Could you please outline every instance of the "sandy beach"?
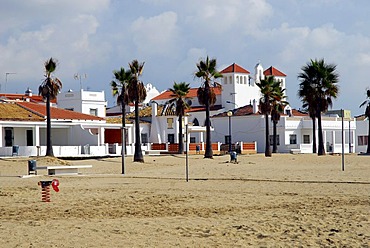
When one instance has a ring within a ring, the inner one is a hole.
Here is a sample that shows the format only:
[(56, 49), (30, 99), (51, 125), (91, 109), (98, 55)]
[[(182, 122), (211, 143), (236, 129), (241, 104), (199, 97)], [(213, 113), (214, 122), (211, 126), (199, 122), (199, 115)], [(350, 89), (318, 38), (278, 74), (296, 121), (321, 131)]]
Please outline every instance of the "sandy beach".
[[(185, 181), (185, 156), (145, 156), (145, 163), (132, 163), (132, 157), (126, 157), (126, 175), (121, 175), (121, 158), (110, 158), (75, 160), (62, 160), (42, 157), (36, 158), (0, 158), (0, 247), (370, 247), (370, 157), (353, 154), (345, 156), (345, 170), (342, 171), (341, 156), (326, 155), (321, 157), (310, 154), (275, 154), (270, 159), (258, 154), (238, 156), (239, 164), (229, 163), (229, 156), (216, 156), (212, 159), (205, 159), (200, 155), (189, 155), (189, 181)], [(43, 170), (37, 176), (21, 178), (28, 173), (27, 164), (28, 159), (36, 159), (38, 166), (59, 164), (70, 165), (92, 165), (92, 168), (81, 169), (79, 176), (46, 176)], [(58, 179), (60, 192), (51, 191), (51, 202), (42, 202), (39, 181)]]

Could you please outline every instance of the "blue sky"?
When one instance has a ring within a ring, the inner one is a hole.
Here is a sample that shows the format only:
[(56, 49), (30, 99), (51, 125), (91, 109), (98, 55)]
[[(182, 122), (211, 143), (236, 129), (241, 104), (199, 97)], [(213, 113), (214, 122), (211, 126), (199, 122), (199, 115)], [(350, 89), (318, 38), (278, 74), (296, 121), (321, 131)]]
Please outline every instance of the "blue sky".
[(287, 90), (288, 100), (295, 109), (301, 107), (301, 101), (296, 97), (299, 82), (297, 76), (303, 66), (311, 59), (324, 58), (326, 62), (336, 64), (340, 79), (340, 93), (332, 109), (350, 109), (353, 115), (361, 114), (363, 110), (358, 107), (365, 98), (365, 93), (370, 84), (367, 73), (370, 68), (370, 27), (367, 15), (370, 8), (370, 2), (365, 0), (315, 0), (311, 1), (293, 0), (189, 0), (185, 1), (175, 0), (86, 0), (82, 1), (70, 0), (0, 0), (0, 74), (1, 92), (23, 93), (29, 86), (37, 95), (37, 89), (43, 78), (43, 62), (52, 56), (59, 60), (59, 67), (56, 74), (63, 82), (63, 92), (69, 89), (80, 90), (80, 81), (73, 78), (76, 73), (83, 75), (87, 74), (87, 78), (82, 78), (82, 88), (97, 91), (105, 90), (109, 106), (114, 106), (115, 100), (111, 95), (109, 83), (112, 79), (112, 71), (121, 67), (128, 68), (128, 63), (134, 59), (146, 62), (142, 79), (146, 83), (151, 83), (160, 91), (168, 89), (175, 82), (188, 81), (192, 87), (199, 87), (200, 81), (194, 78), (197, 62), (208, 55), (217, 59), (219, 71), (235, 62), (253, 73), (255, 64), (259, 62), (266, 68), (272, 65), (287, 74)]

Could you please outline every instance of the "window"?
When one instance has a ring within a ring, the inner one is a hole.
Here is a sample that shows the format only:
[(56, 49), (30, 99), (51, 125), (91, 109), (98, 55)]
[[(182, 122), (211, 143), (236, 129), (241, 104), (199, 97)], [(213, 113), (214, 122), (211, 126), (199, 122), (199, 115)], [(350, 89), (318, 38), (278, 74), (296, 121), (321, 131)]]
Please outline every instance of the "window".
[(227, 77), (225, 77), (224, 80), (224, 84), (227, 84)]
[[(273, 143), (273, 135), (270, 135), (269, 138), (270, 144), (272, 147)], [(277, 143), (277, 145), (280, 145), (280, 142), (279, 135), (276, 135)]]
[(194, 137), (190, 137), (190, 143), (196, 143), (196, 138)]
[(97, 116), (98, 112), (98, 111), (95, 107), (94, 109), (92, 108), (91, 107), (89, 111), (90, 115)]
[(368, 145), (368, 136), (358, 136), (358, 144), (359, 146), (363, 146)]
[(175, 139), (173, 138), (175, 138), (174, 134), (168, 134), (168, 142), (172, 144), (173, 144)]
[(310, 135), (303, 135), (303, 144), (310, 144)]
[(173, 129), (173, 118), (167, 118), (167, 128), (169, 129)]
[(290, 135), (289, 136), (290, 140), (290, 144), (297, 144), (297, 138), (296, 134), (292, 134)]
[(74, 111), (74, 108), (64, 108), (67, 110)]
[(236, 83), (239, 84), (239, 76), (237, 76), (236, 79)]
[(143, 144), (147, 144), (148, 142), (148, 134), (146, 133), (141, 133), (141, 141)]
[(199, 126), (199, 122), (197, 118), (196, 117), (193, 121), (193, 126)]

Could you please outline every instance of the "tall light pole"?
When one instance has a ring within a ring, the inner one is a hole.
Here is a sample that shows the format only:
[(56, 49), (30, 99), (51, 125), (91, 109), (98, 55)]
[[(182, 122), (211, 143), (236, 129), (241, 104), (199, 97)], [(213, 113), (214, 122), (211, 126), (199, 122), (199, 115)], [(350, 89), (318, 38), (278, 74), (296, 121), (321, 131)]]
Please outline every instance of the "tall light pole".
[(6, 87), (8, 79), (8, 75), (14, 74), (18, 74), (14, 72), (6, 72), (5, 75), (5, 82), (4, 91), (6, 94)]
[(232, 143), (231, 128), (231, 118), (233, 114), (233, 112), (232, 111), (228, 111), (227, 114), (229, 121), (229, 154), (231, 154), (232, 149), (232, 145), (231, 141)]

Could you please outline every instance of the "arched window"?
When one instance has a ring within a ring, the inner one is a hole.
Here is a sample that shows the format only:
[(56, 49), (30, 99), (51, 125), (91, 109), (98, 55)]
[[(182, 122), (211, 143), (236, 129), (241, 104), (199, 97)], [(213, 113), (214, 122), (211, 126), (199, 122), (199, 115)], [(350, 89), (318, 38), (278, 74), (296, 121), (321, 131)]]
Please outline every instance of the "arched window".
[(193, 121), (193, 126), (199, 126), (199, 122), (197, 118), (196, 117)]
[(227, 84), (227, 77), (226, 77), (222, 80), (224, 80), (224, 84)]

